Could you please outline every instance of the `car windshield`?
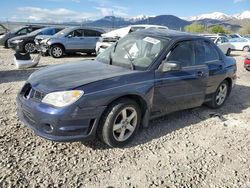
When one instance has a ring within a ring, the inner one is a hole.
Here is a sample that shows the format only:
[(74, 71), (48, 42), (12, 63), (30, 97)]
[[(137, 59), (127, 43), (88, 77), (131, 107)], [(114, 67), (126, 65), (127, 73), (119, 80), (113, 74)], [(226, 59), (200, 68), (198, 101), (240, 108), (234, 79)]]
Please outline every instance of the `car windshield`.
[(169, 40), (155, 37), (138, 35), (128, 35), (114, 44), (103, 52), (97, 56), (96, 60), (107, 64), (118, 65), (116, 66), (132, 67), (132, 69), (142, 70), (146, 70), (152, 63), (166, 45), (168, 44)]
[(31, 35), (36, 35), (45, 30), (49, 28), (40, 28), (42, 29), (38, 29), (28, 34)]

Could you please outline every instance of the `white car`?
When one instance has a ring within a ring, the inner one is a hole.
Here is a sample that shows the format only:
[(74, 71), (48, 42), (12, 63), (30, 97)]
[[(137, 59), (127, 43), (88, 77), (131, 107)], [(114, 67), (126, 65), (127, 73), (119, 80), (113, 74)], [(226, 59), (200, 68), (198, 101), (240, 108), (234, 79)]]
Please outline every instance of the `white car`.
[(203, 35), (206, 37), (211, 39), (221, 50), (225, 55), (230, 56), (231, 51), (235, 49), (233, 45), (230, 43), (228, 38), (224, 36), (216, 35)]
[(152, 28), (163, 29), (168, 29), (168, 27), (157, 25), (131, 25), (126, 27), (118, 29), (112, 31), (101, 35), (102, 37), (96, 44), (96, 53), (98, 54), (102, 52), (107, 48), (116, 42), (116, 41), (130, 33), (133, 32), (144, 29)]
[(246, 38), (234, 38), (229, 40), (232, 45), (233, 45), (235, 50), (245, 51), (248, 52), (250, 51), (250, 39)]

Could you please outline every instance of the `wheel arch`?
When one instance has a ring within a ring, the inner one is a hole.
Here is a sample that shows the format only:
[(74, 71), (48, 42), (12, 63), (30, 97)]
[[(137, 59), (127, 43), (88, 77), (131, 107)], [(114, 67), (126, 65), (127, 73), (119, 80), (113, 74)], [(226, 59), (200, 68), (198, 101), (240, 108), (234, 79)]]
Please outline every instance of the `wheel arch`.
[(50, 45), (50, 49), (51, 48), (54, 46), (58, 45), (64, 48), (62, 49), (65, 50), (65, 46), (61, 43), (54, 43)]
[(229, 77), (228, 77), (223, 80), (226, 81), (227, 81), (229, 85), (229, 89), (228, 96), (230, 94), (232, 89), (233, 83), (232, 79)]

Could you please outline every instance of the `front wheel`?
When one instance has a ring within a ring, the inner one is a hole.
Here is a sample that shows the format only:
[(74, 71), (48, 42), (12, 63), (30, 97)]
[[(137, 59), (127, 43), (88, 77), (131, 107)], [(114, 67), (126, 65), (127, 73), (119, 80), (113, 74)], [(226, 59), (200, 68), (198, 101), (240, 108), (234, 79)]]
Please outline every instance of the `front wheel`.
[(99, 129), (97, 130), (98, 136), (101, 140), (111, 147), (122, 147), (132, 140), (132, 139), (139, 127), (141, 119), (141, 111), (137, 103), (132, 100), (128, 99), (122, 99), (115, 102), (110, 106), (108, 108), (105, 114), (103, 115)]
[(225, 102), (229, 94), (229, 84), (225, 79), (219, 86), (214, 94), (213, 93), (212, 100), (208, 103), (207, 104), (208, 106), (212, 108), (220, 108)]
[(36, 50), (35, 44), (32, 42), (28, 42), (24, 45), (24, 49), (26, 53), (34, 53)]
[(60, 45), (55, 45), (51, 47), (50, 50), (50, 55), (55, 58), (59, 58), (63, 57), (64, 53), (64, 48)]

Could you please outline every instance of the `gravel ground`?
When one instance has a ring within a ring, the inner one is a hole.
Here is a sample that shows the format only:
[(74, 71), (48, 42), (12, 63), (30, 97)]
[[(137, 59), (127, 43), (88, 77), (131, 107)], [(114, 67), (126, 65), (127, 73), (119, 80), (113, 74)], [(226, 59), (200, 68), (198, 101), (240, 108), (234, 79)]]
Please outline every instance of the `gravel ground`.
[(243, 60), (246, 53), (234, 51), (233, 55), (238, 64), (238, 79), (237, 84), (225, 106), (218, 110), (212, 110), (204, 106), (171, 114), (151, 122), (149, 127), (140, 131), (133, 143), (125, 148), (121, 149), (109, 149), (97, 140), (88, 142), (64, 143), (57, 143), (45, 140), (37, 136), (17, 119), (15, 97), (29, 75), (37, 69), (47, 65), (79, 60), (86, 58), (82, 55), (59, 59), (54, 59), (50, 57), (43, 57), (38, 68), (16, 71), (11, 50), (0, 48), (0, 179), (0, 187), (200, 187), (240, 187), (245, 188), (250, 187), (250, 84), (250, 72), (243, 70)]

